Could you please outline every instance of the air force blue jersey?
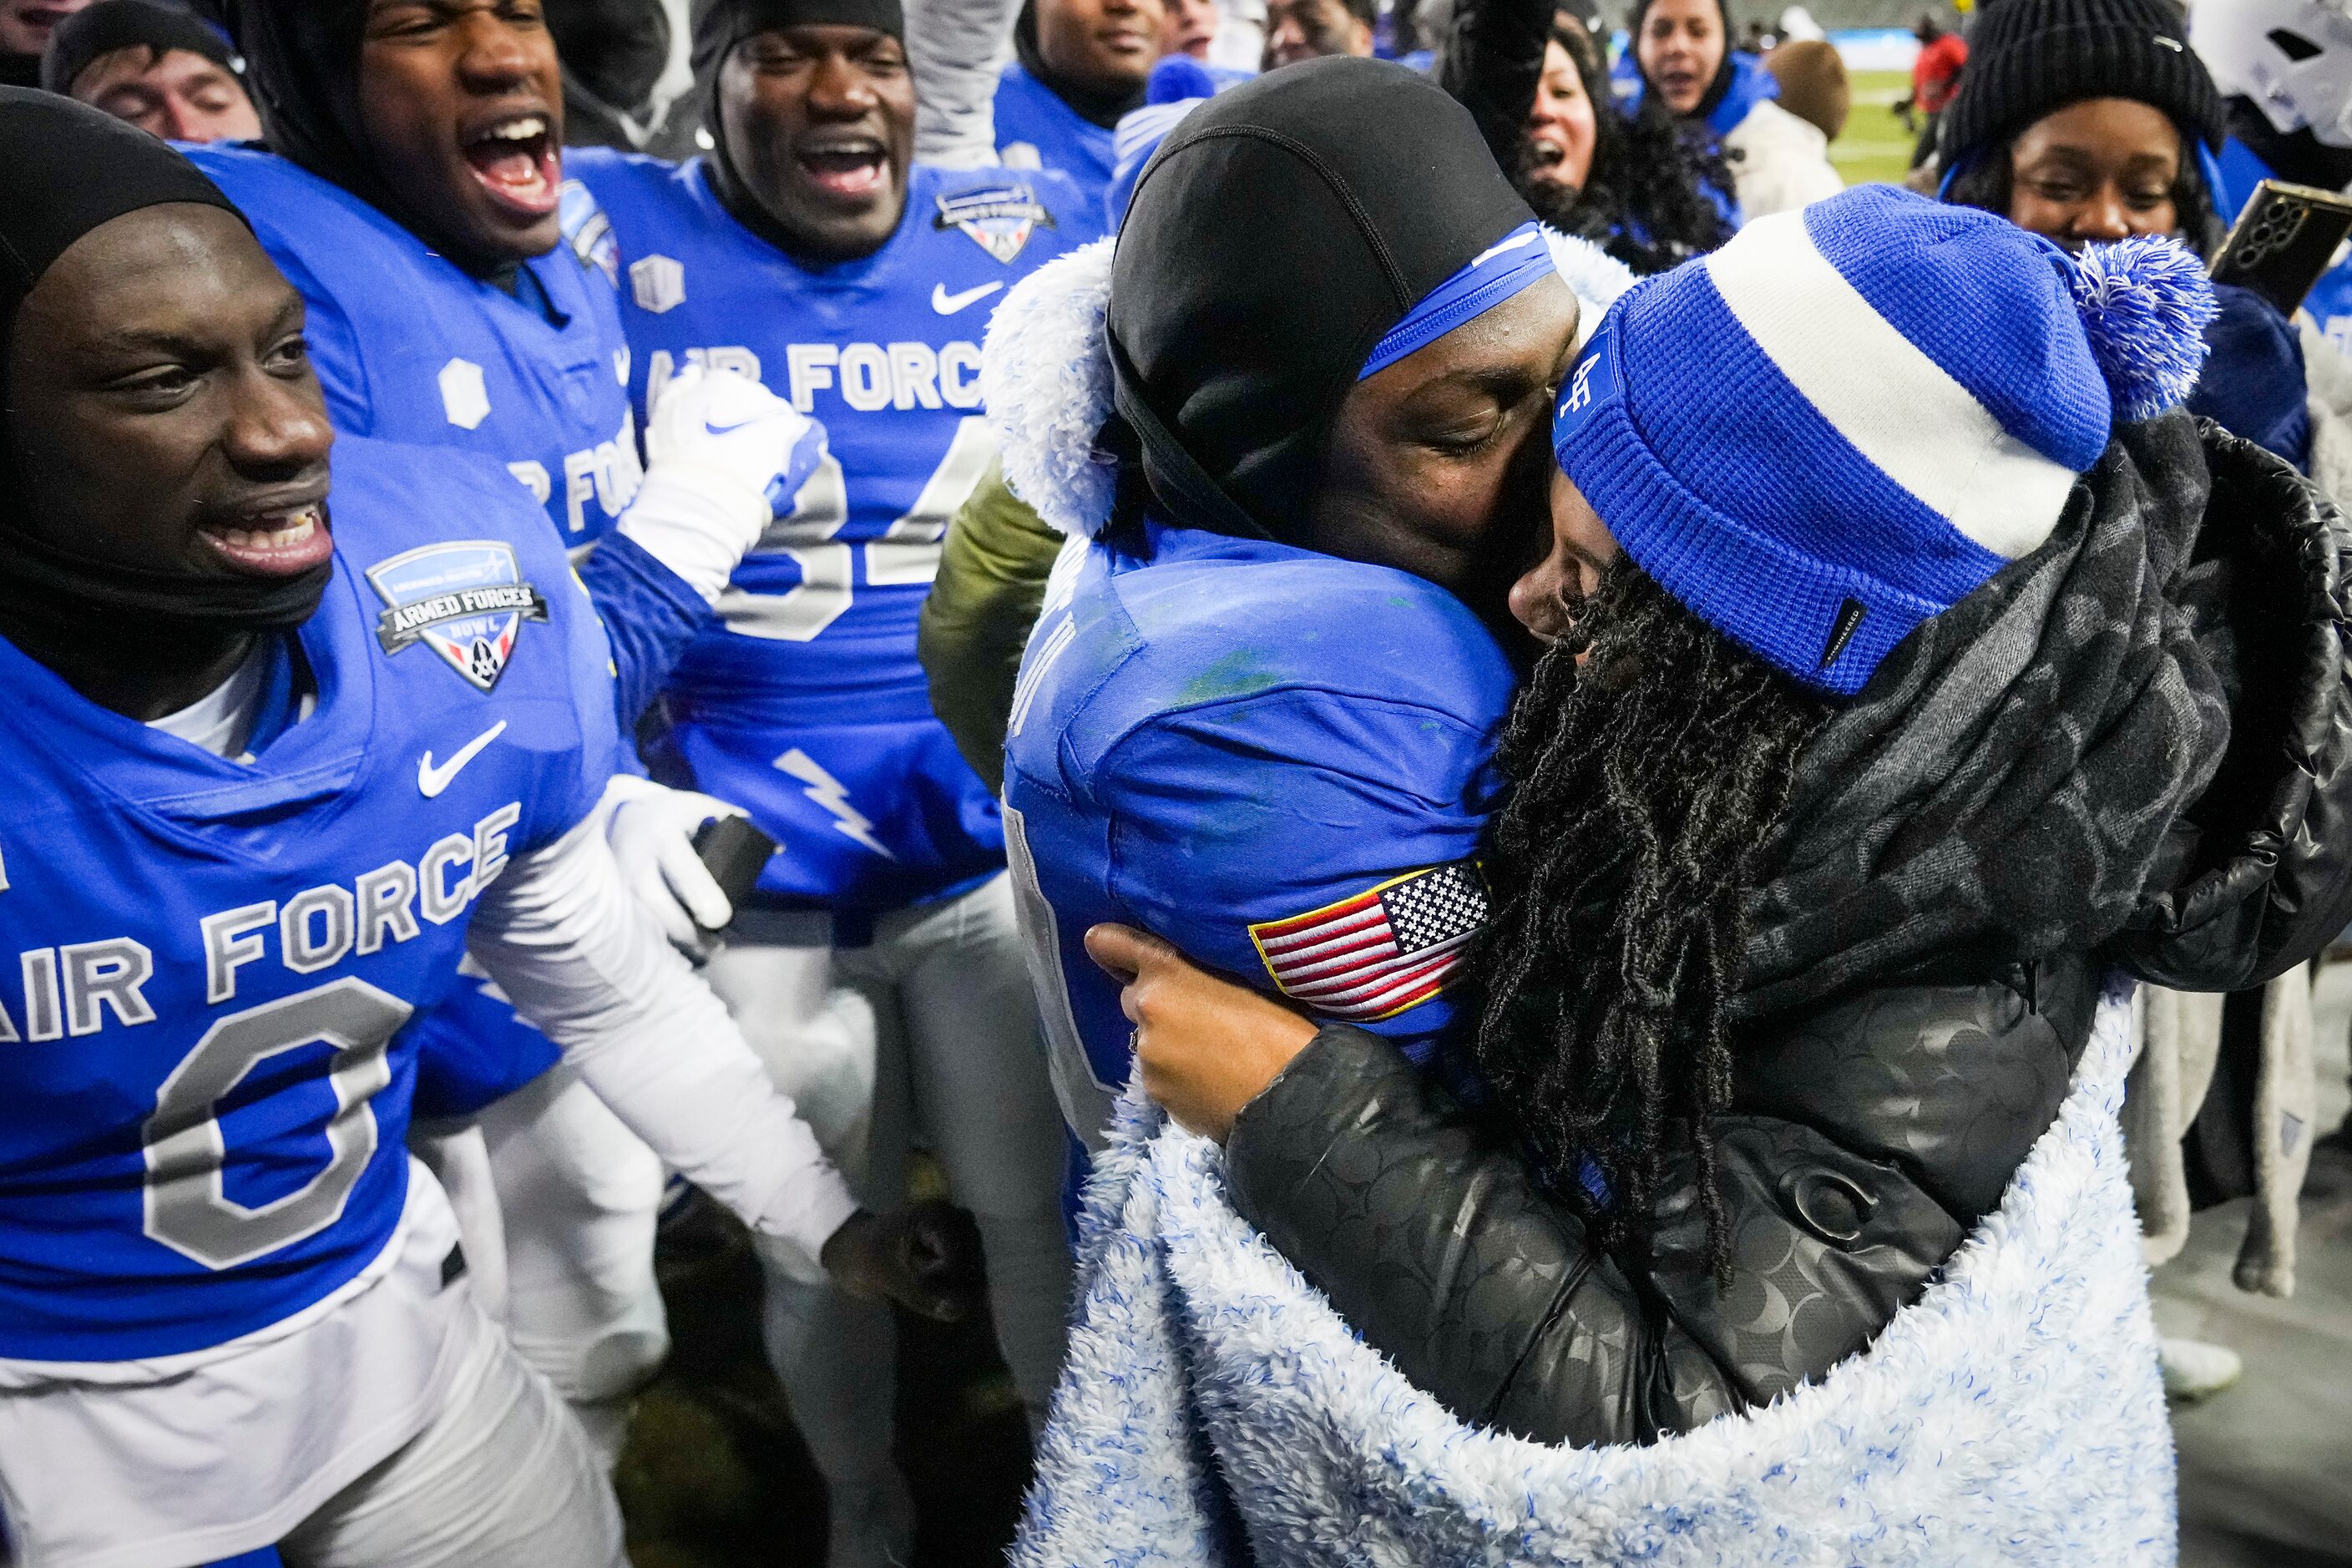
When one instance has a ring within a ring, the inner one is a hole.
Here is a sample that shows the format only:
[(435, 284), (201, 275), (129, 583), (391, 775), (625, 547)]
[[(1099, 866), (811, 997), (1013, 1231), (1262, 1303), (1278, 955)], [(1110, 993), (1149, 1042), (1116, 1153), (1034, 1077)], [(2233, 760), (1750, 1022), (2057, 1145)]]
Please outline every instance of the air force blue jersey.
[(715, 624), (687, 650), (666, 695), (669, 727), (656, 767), (741, 806), (792, 851), (772, 859), (759, 886), (771, 902), (877, 913), (953, 890), (1003, 866), (997, 805), (932, 714), (916, 649), (917, 625), (950, 521), (994, 455), (977, 383), (981, 340), (995, 300), (1044, 261), (1099, 235), (1099, 211), (1060, 175), (913, 168), (906, 213), (896, 234), (871, 257), (830, 267), (804, 267), (738, 223), (718, 201), (701, 160), (677, 166), (635, 155), (575, 151), (571, 162), (611, 219), (630, 283), (624, 310), (640, 408), (678, 368), (696, 362), (748, 373), (826, 426), (832, 456), (735, 574)]
[(1492, 757), (1514, 688), (1513, 669), (1490, 635), (1452, 595), (1406, 574), (1274, 544), (1151, 524), (1141, 557), (1100, 545), (1062, 558), (1024, 662), (1009, 728), (1004, 805), (1005, 833), (1058, 1091), (1074, 1132), (1095, 1141), (1132, 1063), (1118, 986), (1086, 956), (1082, 938), (1094, 923), (1120, 921), (1159, 933), (1198, 961), (1321, 1015), (1383, 1033), (1417, 1056), (1453, 1021), (1446, 988), (1486, 910), (1476, 845), (1501, 788)]
[(1111, 182), (1117, 163), (1115, 130), (1087, 120), (1015, 59), (1003, 67), (992, 107), (999, 156), (1011, 167), (1036, 167), (1061, 172), (1074, 180), (1088, 201), (1099, 208), (1104, 189)]
[(335, 574), (298, 642), (316, 686), (316, 708), (239, 764), (86, 701), (44, 667), (0, 642), (0, 678), (11, 742), (0, 753), (9, 821), (0, 828), (0, 945), (16, 955), (0, 978), (0, 1358), (112, 1362), (204, 1350), (286, 1319), (352, 1279), (390, 1241), (404, 1200), (415, 1044), (406, 1026), (456, 985), (470, 906), (511, 857), (551, 842), (593, 810), (618, 752), (604, 635), (562, 552), (509, 474), (491, 462), (343, 438), (334, 453)]
[(563, 195), (563, 244), (523, 267), (562, 322), (552, 321), (534, 304), (469, 275), (367, 203), (285, 159), (251, 146), (215, 145), (185, 149), (251, 221), (267, 251), (308, 301), (310, 351), (338, 430), (418, 445), (457, 447), (497, 459), (544, 505), (568, 547), (593, 542), (616, 524), (643, 478), (632, 410), (625, 394), (629, 365), (618, 316), (617, 268), (609, 231), (585, 188), (568, 181)]

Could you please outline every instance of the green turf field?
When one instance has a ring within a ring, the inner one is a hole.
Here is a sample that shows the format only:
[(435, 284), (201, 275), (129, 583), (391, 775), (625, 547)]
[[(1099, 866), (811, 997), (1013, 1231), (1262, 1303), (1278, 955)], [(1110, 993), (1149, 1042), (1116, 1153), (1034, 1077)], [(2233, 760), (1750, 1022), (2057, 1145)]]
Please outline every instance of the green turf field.
[(1908, 92), (1908, 77), (1899, 72), (1854, 73), (1852, 78), (1853, 109), (1844, 132), (1830, 149), (1832, 160), (1848, 184), (1876, 181), (1898, 181), (1906, 171), (1916, 137), (1895, 116), (1891, 106)]

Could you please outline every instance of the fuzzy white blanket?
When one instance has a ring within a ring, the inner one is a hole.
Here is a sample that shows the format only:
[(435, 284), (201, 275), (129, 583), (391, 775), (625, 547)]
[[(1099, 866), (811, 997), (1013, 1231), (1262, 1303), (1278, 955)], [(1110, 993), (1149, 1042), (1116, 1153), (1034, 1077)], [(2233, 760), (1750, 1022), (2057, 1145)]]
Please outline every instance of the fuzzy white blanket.
[(1069, 1353), (1013, 1562), (1020, 1568), (1478, 1564), (1792, 1565), (1945, 1568), (1980, 1564), (2168, 1564), (2176, 1561), (2174, 1464), (2117, 1112), (2131, 1054), (2128, 986), (2105, 997), (2072, 1092), (2003, 1197), (1920, 1302), (1901, 1314), (1869, 1351), (1775, 1405), (1646, 1447), (1559, 1448), (1464, 1426), (1374, 1353), (1227, 1203), (1217, 1147), (1168, 1125), (1131, 1097), (1089, 1187), (1081, 1238), (1081, 1295)]

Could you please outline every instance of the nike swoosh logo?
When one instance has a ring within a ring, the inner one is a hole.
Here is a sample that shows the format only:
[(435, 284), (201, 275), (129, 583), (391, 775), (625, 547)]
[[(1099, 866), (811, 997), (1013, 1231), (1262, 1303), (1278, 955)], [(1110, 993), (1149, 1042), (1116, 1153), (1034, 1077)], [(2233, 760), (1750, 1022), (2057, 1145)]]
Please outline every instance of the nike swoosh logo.
[(707, 433), (714, 437), (724, 437), (759, 422), (759, 418), (755, 417), (723, 426), (711, 424), (706, 418), (705, 428)]
[(501, 720), (466, 745), (444, 764), (436, 766), (429, 749), (420, 759), (417, 779), (420, 794), (428, 800), (441, 795), (460, 772), (508, 728), (508, 721)]
[(1529, 234), (1503, 241), (1475, 257), (1469, 266), (1475, 268), (1495, 257), (1538, 242), (1541, 236)]
[(953, 294), (947, 292), (943, 284), (935, 284), (930, 304), (935, 311), (943, 316), (957, 313), (968, 306), (1005, 287), (1001, 280), (984, 284)]

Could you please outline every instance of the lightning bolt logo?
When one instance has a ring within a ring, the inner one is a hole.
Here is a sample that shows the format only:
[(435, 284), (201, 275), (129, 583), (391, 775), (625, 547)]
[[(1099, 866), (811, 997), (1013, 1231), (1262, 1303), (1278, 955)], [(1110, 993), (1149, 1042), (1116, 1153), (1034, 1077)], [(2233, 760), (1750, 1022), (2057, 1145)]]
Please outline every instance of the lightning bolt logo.
[(773, 767), (805, 784), (804, 796), (835, 818), (835, 829), (886, 859), (895, 860), (897, 857), (872, 835), (873, 822), (850, 803), (846, 788), (825, 769), (796, 746), (776, 759)]

